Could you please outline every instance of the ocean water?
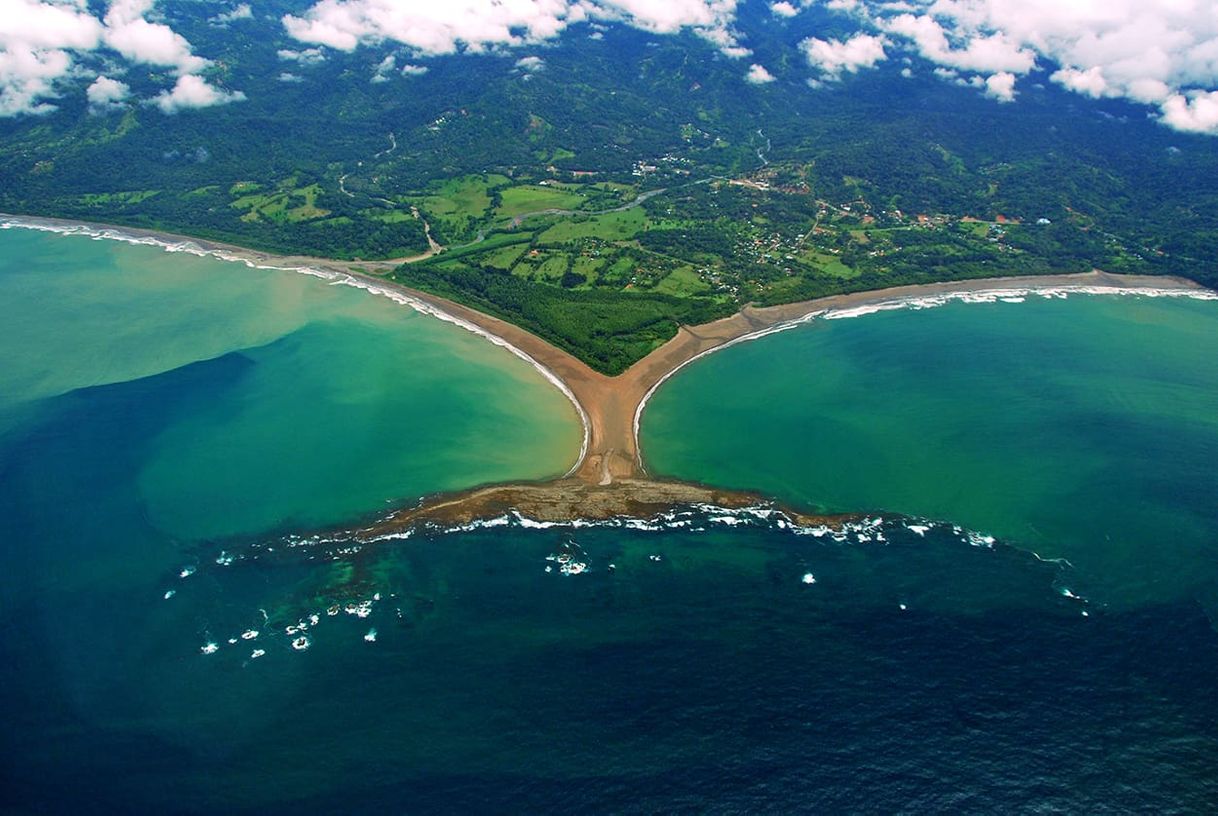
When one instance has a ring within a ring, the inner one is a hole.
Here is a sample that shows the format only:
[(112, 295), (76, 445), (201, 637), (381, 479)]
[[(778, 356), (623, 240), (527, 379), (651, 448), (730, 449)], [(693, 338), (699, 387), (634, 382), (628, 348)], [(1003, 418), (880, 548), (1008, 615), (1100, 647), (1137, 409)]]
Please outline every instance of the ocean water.
[[(1210, 812), (1218, 798), (1218, 641), (1204, 607), (1185, 591), (1112, 603), (1094, 565), (1041, 560), (1025, 545), (944, 523), (878, 512), (843, 535), (794, 528), (775, 515), (692, 510), (654, 524), (554, 527), (507, 520), (474, 530), (437, 531), (362, 546), (298, 535), (299, 530), (370, 514), (421, 493), (485, 481), (562, 473), (578, 451), (581, 430), (571, 405), (524, 363), (460, 329), (349, 287), (144, 247), (0, 230), (0, 811), (23, 813), (1011, 812)], [(645, 441), (677, 471), (688, 465), (654, 436), (666, 418), (685, 412), (685, 433), (711, 445), (710, 416), (677, 398), (704, 370), (752, 348), (748, 344), (693, 366), (659, 392), (644, 422)], [(757, 357), (749, 387), (808, 363), (795, 352)], [(746, 479), (786, 465), (760, 443), (739, 463)], [(1196, 342), (1161, 348), (1170, 387)], [(813, 494), (806, 470), (783, 477)], [(890, 314), (840, 324), (885, 326)], [(1115, 316), (1139, 304), (1112, 300)]]
[(886, 311), (848, 319), (824, 319), (713, 354), (690, 365), (655, 394), (643, 416), (641, 440), (649, 465), (658, 472), (762, 491), (800, 505), (829, 510), (883, 510), (952, 521), (1049, 558), (1068, 558), (1091, 589), (1111, 605), (1201, 599), (1218, 609), (1218, 300), (1158, 297), (1074, 295), (1065, 299), (1032, 296), (1019, 303), (950, 303), (932, 309)]

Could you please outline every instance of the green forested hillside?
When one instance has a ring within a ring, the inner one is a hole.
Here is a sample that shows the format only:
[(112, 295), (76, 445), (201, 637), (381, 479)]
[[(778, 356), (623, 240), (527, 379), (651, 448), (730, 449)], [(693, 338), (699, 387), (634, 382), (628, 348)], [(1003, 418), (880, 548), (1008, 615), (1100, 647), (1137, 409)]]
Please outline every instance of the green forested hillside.
[[(518, 51), (428, 58), (425, 70), (372, 82), (389, 49), (325, 50), (306, 62), (278, 52), (301, 48), (276, 19), (303, 4), (272, 2), (259, 5), (259, 17), (224, 29), (208, 24), (205, 5), (168, 4), (163, 13), (212, 63), (208, 79), (246, 94), (243, 102), (171, 115), (133, 101), (101, 112), (66, 94), (51, 114), (0, 119), (0, 210), (161, 228), (280, 252), (362, 260), (411, 257), (427, 250), (426, 226), (445, 251), (393, 273), (401, 281), (456, 298), (524, 325), (605, 371), (618, 372), (677, 331), (675, 327), (732, 312), (745, 302), (778, 303), (838, 292), (933, 280), (1087, 270), (1183, 275), (1208, 284), (1218, 283), (1218, 151), (1212, 139), (1169, 131), (1126, 102), (1085, 100), (1048, 83), (1027, 85), (1016, 105), (1002, 105), (916, 69), (907, 79), (895, 63), (815, 89), (780, 69), (795, 60), (794, 42), (838, 24), (838, 18), (812, 12), (780, 25), (761, 3), (742, 5), (738, 21), (779, 79), (761, 86), (742, 82), (740, 65), (694, 34), (663, 36), (612, 25), (596, 40), (579, 24), (548, 46), (531, 49), (544, 67), (525, 71)], [(150, 97), (166, 75), (133, 67), (125, 77), (136, 97)]]

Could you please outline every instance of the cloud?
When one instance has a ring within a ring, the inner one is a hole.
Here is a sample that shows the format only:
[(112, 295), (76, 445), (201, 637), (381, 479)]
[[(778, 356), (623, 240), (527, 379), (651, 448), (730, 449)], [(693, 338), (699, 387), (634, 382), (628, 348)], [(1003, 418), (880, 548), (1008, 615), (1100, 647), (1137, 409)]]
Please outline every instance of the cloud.
[[(87, 0), (0, 0), (0, 116), (48, 113), (57, 107), (50, 101), (62, 94), (64, 86), (92, 73), (76, 65), (81, 58), (108, 47), (130, 62), (172, 68), (180, 79), (201, 72), (211, 62), (194, 54), (190, 43), (166, 24), (148, 21), (155, 0), (111, 0), (102, 18), (93, 15)], [(102, 77), (106, 82), (95, 82), (84, 91), (92, 106), (115, 104), (117, 99), (99, 102), (98, 94), (115, 93), (117, 82)], [(219, 101), (231, 101), (235, 95), (217, 91)], [(173, 97), (176, 87), (166, 95)], [(196, 78), (198, 84), (207, 84)]]
[(92, 49), (98, 45), (102, 31), (102, 24), (88, 13), (84, 5), (71, 2), (55, 3), (32, 0), (0, 0), (0, 45), (6, 49), (18, 45), (31, 49), (61, 50), (70, 49)]
[(292, 61), (296, 62), (304, 66), (320, 64), (326, 60), (326, 56), (322, 49), (318, 48), (309, 48), (301, 50), (281, 49), (277, 51), (277, 55), (281, 60)]
[(128, 98), (130, 94), (130, 89), (128, 85), (120, 81), (104, 76), (98, 76), (94, 82), (86, 89), (86, 96), (91, 106), (98, 109), (106, 109), (117, 106)]
[(794, 17), (799, 13), (799, 9), (791, 3), (784, 0), (779, 0), (779, 2), (775, 2), (770, 5), (770, 10), (775, 16), (784, 17)]
[(1180, 130), (1218, 134), (1218, 126), (1207, 113), (1212, 93), (1218, 90), (1218, 0), (907, 0), (900, 4), (869, 0), (854, 10), (868, 25), (884, 32), (897, 44), (906, 44), (934, 64), (974, 74), (987, 94), (1004, 100), (1015, 88), (1004, 75), (1024, 76), (1037, 67), (1052, 71), (1049, 79), (1067, 90), (1094, 98), (1121, 98), (1158, 107), (1162, 123)]
[(594, 20), (619, 22), (657, 33), (668, 34), (687, 29), (695, 31), (732, 57), (747, 54), (730, 28), (735, 16), (736, 0), (509, 0), (463, 0), (441, 3), (419, 2), (412, 0), (320, 0), (300, 16), (286, 15), (282, 20), (289, 35), (300, 41), (350, 52), (361, 45), (388, 41), (400, 43), (423, 55), (451, 54), (459, 51), (484, 52), (498, 48), (535, 44), (552, 39), (574, 24)]
[(1099, 66), (1093, 66), (1085, 70), (1070, 68), (1062, 68), (1051, 75), (1050, 79), (1068, 89), (1095, 98), (1104, 97), (1108, 90), (1108, 84)]
[[(429, 69), (425, 66), (410, 64), (403, 65), (399, 71), (396, 55), (390, 54), (379, 63), (370, 81), (374, 83), (380, 83), (387, 82), (399, 73), (403, 76), (419, 76), (427, 73)], [(523, 69), (527, 72), (541, 71), (545, 64), (539, 57), (531, 57), (520, 60), (517, 65), (528, 64)], [(302, 53), (292, 52), (297, 54), (297, 58), (303, 63), (313, 59), (311, 55), (302, 59)], [(321, 54), (315, 49), (310, 50)], [(528, 62), (535, 59), (536, 63)]]
[(230, 11), (224, 12), (210, 19), (210, 22), (218, 26), (222, 27), (239, 20), (251, 19), (254, 17), (251, 6), (247, 3), (241, 3)]
[(32, 0), (0, 0), (0, 116), (11, 116), (25, 113), (38, 114), (50, 112), (55, 106), (45, 101), (56, 96), (55, 84), (71, 73), (74, 63), (71, 51), (94, 50), (100, 43), (103, 27), (86, 9), (71, 2), (55, 3)]
[(381, 83), (389, 81), (391, 73), (396, 73), (396, 57), (393, 55), (387, 55), (378, 65), (370, 81), (373, 83)]
[(1014, 102), (1015, 94), (1014, 87), (1016, 79), (1015, 75), (1009, 72), (999, 72), (989, 76), (985, 80), (985, 94), (1001, 102)]
[(1168, 98), (1162, 105), (1162, 115), (1164, 123), (1180, 131), (1213, 134), (1218, 133), (1218, 92), (1214, 91), (1206, 92), (1194, 91), (1187, 94), (1176, 94)]
[(201, 108), (245, 100), (245, 95), (240, 92), (230, 92), (214, 87), (199, 76), (187, 74), (179, 77), (173, 89), (162, 92), (155, 100), (155, 104), (165, 113), (172, 114), (186, 109)]
[(745, 78), (746, 82), (753, 84), (765, 84), (775, 81), (775, 77), (763, 66), (759, 64), (752, 64), (749, 69)]
[(820, 70), (827, 79), (839, 79), (843, 73), (853, 73), (863, 68), (870, 68), (886, 58), (885, 47), (886, 41), (883, 37), (866, 34), (857, 34), (846, 40), (825, 40), (817, 38), (809, 38), (802, 41), (800, 47), (810, 64)]
[(537, 73), (545, 70), (545, 63), (543, 58), (533, 55), (520, 58), (515, 64), (515, 67), (526, 73)]
[(166, 25), (150, 22), (144, 17), (152, 9), (152, 0), (113, 0), (106, 14), (104, 39), (106, 44), (133, 62), (161, 66), (173, 67), (181, 74), (197, 73), (208, 65), (208, 61), (194, 55), (189, 42)]
[(949, 41), (948, 32), (933, 16), (925, 15), (902, 14), (883, 22), (882, 27), (885, 31), (911, 39), (923, 57), (937, 64), (963, 70), (987, 73), (1000, 72), (1013, 72), (1026, 73), (1035, 65), (1035, 55), (1029, 50), (1021, 47), (1001, 32), (964, 38), (962, 46), (955, 46)]

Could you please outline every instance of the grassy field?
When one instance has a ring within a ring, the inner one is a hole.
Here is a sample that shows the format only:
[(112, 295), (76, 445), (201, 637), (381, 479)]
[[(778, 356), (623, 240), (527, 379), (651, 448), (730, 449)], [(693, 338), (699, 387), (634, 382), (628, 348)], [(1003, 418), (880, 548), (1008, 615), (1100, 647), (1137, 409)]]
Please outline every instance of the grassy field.
[(647, 225), (646, 215), (641, 207), (635, 207), (627, 210), (581, 219), (566, 220), (556, 224), (543, 232), (538, 239), (540, 243), (552, 244), (589, 238), (595, 238), (608, 241), (626, 240), (634, 236)]
[(247, 182), (234, 184), (229, 193), (239, 195), (229, 206), (245, 212), (240, 218), (247, 222), (268, 221), (276, 223), (293, 223), (322, 218), (330, 214), (328, 210), (317, 207), (316, 200), (321, 191), (320, 185), (315, 183), (302, 187), (296, 187), (294, 178), (282, 183), (279, 189), (267, 193), (258, 192), (258, 185)]
[(574, 186), (563, 186), (520, 185), (503, 189), (500, 193), (502, 202), (495, 212), (494, 216), (496, 220), (508, 220), (529, 213), (547, 209), (574, 209), (584, 202), (584, 197)]
[(481, 259), (483, 263), (494, 268), (506, 271), (510, 270), (528, 248), (527, 244), (510, 245), (489, 253)]
[(600, 269), (605, 264), (605, 259), (597, 257), (581, 256), (575, 258), (572, 265), (572, 271), (585, 277), (590, 283), (596, 280), (599, 274)]
[(431, 215), (443, 218), (448, 217), (460, 219), (481, 219), (491, 205), (490, 190), (510, 182), (505, 176), (491, 175), (472, 175), (451, 179), (443, 183), (434, 193), (423, 198), (421, 203)]
[(846, 265), (835, 255), (814, 250), (807, 250), (799, 255), (799, 260), (813, 267), (820, 273), (843, 279), (850, 279), (858, 276), (859, 272)]
[(471, 256), (480, 256), (503, 247), (519, 245), (522, 252), (533, 239), (532, 233), (526, 232), (497, 232), (486, 236), (485, 240), (468, 246), (446, 249), (440, 257), (446, 261)]
[(376, 208), (364, 210), (360, 213), (371, 219), (385, 223), (395, 223), (412, 220), (414, 217), (408, 210), (391, 210)]
[(79, 197), (81, 203), (90, 206), (97, 206), (116, 205), (121, 206), (138, 204), (158, 194), (159, 190), (143, 190), (141, 191), (133, 191), (89, 194), (85, 194)]
[(654, 290), (660, 293), (686, 297), (694, 296), (709, 293), (711, 288), (709, 284), (702, 280), (695, 269), (689, 266), (683, 266), (678, 268), (661, 280)]
[(492, 205), (493, 190), (511, 183), (507, 177), (495, 174), (469, 175), (447, 180), (428, 195), (407, 199), (408, 203), (418, 207), (446, 240), (451, 241), (471, 237), (478, 225), (485, 221)]

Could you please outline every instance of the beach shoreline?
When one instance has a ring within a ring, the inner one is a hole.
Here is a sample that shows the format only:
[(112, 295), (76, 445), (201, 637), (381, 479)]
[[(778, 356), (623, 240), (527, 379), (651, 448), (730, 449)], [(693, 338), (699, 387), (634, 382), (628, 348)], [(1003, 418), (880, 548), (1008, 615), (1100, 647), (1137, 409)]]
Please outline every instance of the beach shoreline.
[(1086, 273), (977, 279), (905, 286), (839, 295), (768, 307), (746, 306), (732, 316), (705, 324), (681, 327), (673, 338), (618, 376), (610, 377), (593, 370), (583, 362), (524, 329), (461, 304), (366, 273), (369, 268), (395, 269), (399, 262), (351, 262), (300, 256), (283, 256), (170, 233), (71, 220), (0, 214), (0, 226), (43, 230), (158, 246), (170, 252), (182, 251), (243, 263), (254, 268), (301, 272), (370, 291), (476, 333), (532, 365), (571, 401), (583, 426), (583, 442), (574, 466), (564, 475), (601, 488), (629, 480), (648, 480), (637, 433), (648, 402), (658, 388), (682, 368), (716, 351), (821, 319), (836, 319), (896, 308), (926, 308), (954, 300), (991, 301), (1037, 295), (1050, 297), (1077, 294), (1133, 294), (1167, 296), (1218, 297), (1194, 281), (1171, 277), (1116, 275), (1096, 270)]

